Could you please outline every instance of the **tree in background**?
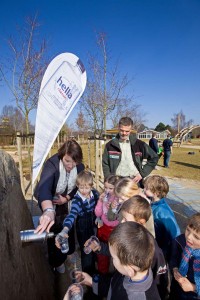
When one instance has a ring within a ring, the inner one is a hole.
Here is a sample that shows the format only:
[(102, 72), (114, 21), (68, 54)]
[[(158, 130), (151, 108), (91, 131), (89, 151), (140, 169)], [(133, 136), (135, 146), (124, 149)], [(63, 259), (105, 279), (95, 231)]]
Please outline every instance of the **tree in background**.
[(183, 114), (182, 109), (179, 113), (175, 113), (171, 119), (172, 123), (172, 126), (175, 131), (179, 133), (180, 131), (186, 127), (188, 127), (192, 125), (193, 124), (193, 120), (191, 119), (188, 121), (186, 121), (186, 117), (184, 113)]
[(8, 125), (10, 129), (16, 133), (18, 131), (19, 131), (23, 134), (25, 133), (24, 130), (26, 127), (25, 119), (23, 115), (19, 109), (11, 105), (6, 105), (2, 108), (1, 117), (0, 115), (1, 121), (7, 119), (8, 121)]
[(79, 111), (77, 119), (75, 121), (76, 124), (79, 132), (80, 134), (84, 134), (83, 133), (88, 131), (88, 125), (86, 119), (85, 120), (84, 115), (81, 111), (80, 113)]
[[(29, 115), (30, 111), (37, 107), (40, 86), (43, 75), (47, 65), (45, 56), (46, 48), (46, 44), (45, 40), (39, 40), (38, 31), (40, 26), (37, 20), (37, 14), (34, 18), (29, 17), (25, 19), (25, 26), (21, 29), (17, 29), (17, 33), (14, 35), (18, 38), (16, 40), (12, 37), (8, 38), (8, 42), (11, 52), (10, 59), (7, 60), (6, 65), (11, 66), (11, 69), (7, 70), (1, 67), (0, 70), (2, 77), (6, 83), (11, 92), (14, 97), (17, 107), (24, 117), (26, 126), (25, 126), (27, 136), (30, 132), (30, 128)], [(32, 165), (31, 161), (30, 148), (30, 142), (28, 138), (28, 151), (30, 166)]]
[(141, 112), (140, 107), (141, 106), (132, 101), (128, 97), (126, 98), (120, 100), (122, 101), (120, 101), (111, 115), (110, 118), (112, 122), (112, 127), (114, 128), (118, 127), (119, 119), (124, 116), (129, 117), (133, 120), (133, 128), (137, 131), (141, 131), (141, 128), (145, 129), (144, 128), (146, 127), (142, 124), (145, 122), (144, 116), (145, 118), (145, 114)]
[(126, 97), (125, 94), (126, 89), (131, 82), (127, 75), (120, 76), (118, 63), (112, 64), (107, 44), (107, 35), (101, 32), (97, 34), (97, 43), (98, 55), (94, 56), (90, 54), (89, 61), (87, 88), (82, 98), (81, 106), (90, 122), (91, 127), (95, 134), (101, 134), (106, 131), (108, 118), (111, 120), (114, 126), (121, 116), (129, 116), (138, 120), (136, 123), (141, 123), (139, 115), (139, 105), (135, 104), (133, 97)]
[(165, 129), (166, 131), (166, 127), (164, 123), (160, 122), (155, 128), (154, 130), (160, 132), (164, 131)]

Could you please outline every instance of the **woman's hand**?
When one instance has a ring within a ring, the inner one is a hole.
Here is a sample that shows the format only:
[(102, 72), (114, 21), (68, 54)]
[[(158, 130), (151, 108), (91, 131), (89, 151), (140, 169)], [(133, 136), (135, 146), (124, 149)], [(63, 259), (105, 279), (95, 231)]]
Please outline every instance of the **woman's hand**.
[(138, 183), (142, 178), (142, 177), (139, 172), (133, 179), (133, 182)]
[(66, 203), (70, 200), (69, 196), (67, 194), (67, 197), (61, 195), (57, 195), (57, 199), (54, 199), (53, 202), (54, 205), (62, 205)]
[(47, 211), (43, 213), (39, 220), (39, 224), (35, 231), (35, 233), (39, 233), (40, 234), (45, 231), (49, 232), (50, 229), (55, 222), (55, 211), (51, 210), (53, 211)]

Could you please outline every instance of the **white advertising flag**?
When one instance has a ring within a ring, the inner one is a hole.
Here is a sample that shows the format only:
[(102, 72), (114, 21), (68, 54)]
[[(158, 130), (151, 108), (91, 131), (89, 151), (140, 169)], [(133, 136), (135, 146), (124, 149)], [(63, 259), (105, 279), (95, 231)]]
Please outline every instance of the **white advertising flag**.
[(41, 85), (39, 96), (36, 119), (35, 128), (34, 150), (33, 155), (32, 182), (32, 189), (36, 179), (42, 167), (43, 163), (55, 140), (60, 130), (84, 91), (86, 84), (86, 72), (82, 63), (78, 57), (70, 53), (63, 53), (54, 58), (49, 65), (44, 75)]

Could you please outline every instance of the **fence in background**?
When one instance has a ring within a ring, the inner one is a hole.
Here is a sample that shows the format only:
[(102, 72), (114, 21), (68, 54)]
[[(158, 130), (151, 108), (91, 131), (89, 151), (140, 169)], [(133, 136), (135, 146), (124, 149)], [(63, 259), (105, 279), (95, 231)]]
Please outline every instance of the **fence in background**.
[[(104, 180), (102, 166), (102, 160), (103, 148), (106, 141), (98, 138), (95, 139), (78, 139), (78, 141), (81, 146), (83, 150), (84, 156), (84, 162), (87, 168), (87, 169), (91, 171), (94, 177), (94, 186), (97, 190), (101, 191), (104, 185), (103, 182)], [(18, 133), (16, 136), (16, 142), (17, 150), (14, 154), (18, 156), (18, 166), (20, 175), (21, 185), (22, 191), (25, 197), (28, 190), (31, 186), (31, 180), (25, 183), (25, 176), (31, 178), (31, 176), (27, 176), (25, 172), (25, 168), (23, 166), (24, 156), (26, 152), (26, 137)], [(61, 140), (58, 138), (54, 144), (48, 155), (49, 158), (52, 154), (52, 150), (57, 151), (61, 145), (64, 141), (63, 139)], [(26, 156), (27, 158), (27, 153)]]

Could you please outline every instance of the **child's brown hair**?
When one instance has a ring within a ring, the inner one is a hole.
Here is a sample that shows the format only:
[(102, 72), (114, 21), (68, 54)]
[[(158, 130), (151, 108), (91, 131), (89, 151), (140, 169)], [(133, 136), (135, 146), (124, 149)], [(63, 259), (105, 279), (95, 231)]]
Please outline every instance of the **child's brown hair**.
[(143, 185), (144, 183), (144, 187), (146, 190), (150, 190), (152, 193), (157, 195), (157, 197), (161, 199), (162, 198), (166, 197), (169, 191), (169, 186), (167, 180), (163, 177), (159, 175), (152, 175), (145, 178)]
[(155, 249), (153, 236), (148, 232), (146, 228), (139, 224), (135, 222), (126, 222), (120, 224), (112, 231), (108, 241), (110, 245), (114, 247), (116, 251), (116, 254), (120, 261), (121, 265), (130, 265), (128, 266), (134, 265), (140, 268), (141, 272), (149, 269), (151, 265)]
[(121, 177), (116, 175), (109, 175), (109, 176), (105, 178), (104, 183), (106, 182), (114, 186), (115, 186), (117, 182), (118, 182)]
[(193, 215), (189, 218), (188, 223), (188, 227), (189, 227), (199, 233), (200, 233), (200, 213), (197, 213)]
[(85, 170), (81, 171), (80, 173), (78, 173), (76, 181), (76, 184), (79, 188), (79, 185), (84, 185), (82, 186), (88, 185), (92, 187), (93, 185), (93, 176), (91, 172)]
[(119, 196), (124, 196), (129, 198), (139, 193), (139, 188), (137, 184), (130, 178), (129, 177), (125, 177), (118, 180), (115, 186), (115, 192), (116, 196), (121, 197)]
[(146, 199), (139, 195), (138, 195), (131, 197), (131, 198), (124, 202), (121, 208), (120, 212), (122, 215), (123, 211), (124, 211), (132, 215), (137, 222), (142, 219), (143, 219), (147, 222), (149, 219), (151, 215), (151, 209), (150, 205)]

